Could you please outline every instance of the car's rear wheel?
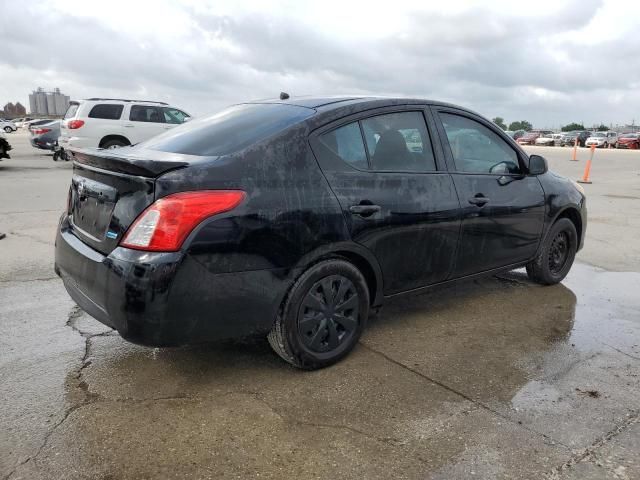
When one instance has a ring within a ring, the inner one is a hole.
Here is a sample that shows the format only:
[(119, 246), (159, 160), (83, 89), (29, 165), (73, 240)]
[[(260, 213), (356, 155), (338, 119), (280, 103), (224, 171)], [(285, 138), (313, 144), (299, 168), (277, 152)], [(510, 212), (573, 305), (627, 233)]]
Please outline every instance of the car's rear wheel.
[(369, 290), (362, 274), (352, 263), (339, 259), (328, 259), (315, 264), (302, 274), (291, 288), (268, 337), (269, 342), (275, 352), (285, 360), (297, 367), (311, 370), (325, 367), (335, 363), (347, 355), (358, 341), (367, 321), (369, 309)]
[(576, 229), (572, 221), (566, 218), (561, 218), (552, 226), (544, 241), (538, 256), (526, 266), (527, 273), (530, 279), (538, 283), (546, 285), (550, 285), (558, 283), (564, 279), (568, 273), (574, 261), (577, 250), (578, 242)]
[(6, 133), (10, 133), (14, 130), (11, 127), (7, 126), (3, 128)]
[(119, 139), (114, 139), (106, 141), (101, 148), (107, 149), (111, 149), (123, 147), (128, 145), (129, 144), (124, 141)]

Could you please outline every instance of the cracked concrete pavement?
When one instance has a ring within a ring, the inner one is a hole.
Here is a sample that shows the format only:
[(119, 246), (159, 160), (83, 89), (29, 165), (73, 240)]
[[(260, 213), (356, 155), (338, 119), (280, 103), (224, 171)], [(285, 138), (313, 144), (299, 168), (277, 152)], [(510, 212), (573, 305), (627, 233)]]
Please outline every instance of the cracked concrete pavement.
[[(634, 240), (640, 232), (640, 153), (598, 150), (588, 191), (590, 218), (586, 246), (565, 283), (553, 287), (533, 286), (522, 272), (452, 286), (391, 302), (374, 318), (354, 353), (339, 365), (317, 372), (302, 372), (286, 366), (261, 338), (174, 349), (150, 349), (124, 342), (117, 333), (88, 317), (72, 303), (52, 269), (54, 229), (69, 186), (71, 166), (31, 149), (24, 134), (10, 135), (14, 159), (0, 162), (0, 231), (8, 234), (0, 243), (0, 382), (0, 479), (248, 478), (479, 478), (640, 479), (640, 273), (640, 248)], [(558, 172), (578, 178), (584, 162), (570, 163), (568, 149), (537, 148)]]

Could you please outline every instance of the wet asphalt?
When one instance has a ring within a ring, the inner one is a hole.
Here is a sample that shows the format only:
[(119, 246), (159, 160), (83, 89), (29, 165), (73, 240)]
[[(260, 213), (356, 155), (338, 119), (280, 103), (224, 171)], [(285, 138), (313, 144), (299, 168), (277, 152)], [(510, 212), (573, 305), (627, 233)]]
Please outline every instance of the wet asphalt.
[[(53, 273), (53, 242), (56, 220), (65, 202), (72, 167), (30, 148), (24, 134), (9, 135), (15, 158), (0, 162), (0, 231), (8, 234), (0, 243), (0, 479), (303, 478), (333, 479), (338, 478), (488, 478), (640, 479), (640, 267), (640, 151), (597, 151), (588, 192), (589, 218), (586, 245), (565, 282), (545, 288), (531, 283), (521, 271), (446, 287), (390, 302), (374, 317), (356, 350), (342, 363), (318, 372), (302, 372), (285, 365), (262, 339), (171, 349), (151, 349), (130, 344), (76, 308)], [(538, 148), (557, 172), (581, 177), (588, 151), (580, 150), (580, 162), (569, 162), (569, 149)]]

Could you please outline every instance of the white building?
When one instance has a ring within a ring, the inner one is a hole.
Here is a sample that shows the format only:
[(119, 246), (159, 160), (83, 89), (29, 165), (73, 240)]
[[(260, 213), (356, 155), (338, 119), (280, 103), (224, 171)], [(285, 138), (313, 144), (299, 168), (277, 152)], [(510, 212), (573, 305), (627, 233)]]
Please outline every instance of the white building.
[(61, 93), (59, 88), (55, 88), (53, 92), (45, 92), (43, 88), (39, 87), (29, 95), (30, 112), (32, 115), (53, 116), (63, 116), (69, 105), (70, 97)]

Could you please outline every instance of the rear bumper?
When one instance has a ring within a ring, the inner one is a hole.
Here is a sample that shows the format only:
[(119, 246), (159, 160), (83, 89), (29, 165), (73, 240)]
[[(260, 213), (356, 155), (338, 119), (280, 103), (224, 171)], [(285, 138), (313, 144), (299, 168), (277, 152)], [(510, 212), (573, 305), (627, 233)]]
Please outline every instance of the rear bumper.
[(210, 272), (199, 258), (181, 252), (165, 253), (151, 253), (119, 248), (106, 256), (87, 246), (70, 231), (64, 214), (57, 233), (55, 249), (55, 271), (62, 279), (69, 294), (81, 308), (99, 321), (115, 329), (127, 340), (147, 346), (171, 346), (267, 333), (271, 328), (281, 302), (293, 278), (294, 272), (280, 269), (217, 274)]
[(58, 143), (63, 149), (68, 150), (88, 148), (97, 148), (98, 145), (95, 139), (91, 138), (76, 136), (59, 136)]
[(36, 148), (48, 150), (53, 150), (55, 146), (56, 142), (55, 140), (47, 139), (43, 139), (31, 137), (30, 140), (31, 145)]

